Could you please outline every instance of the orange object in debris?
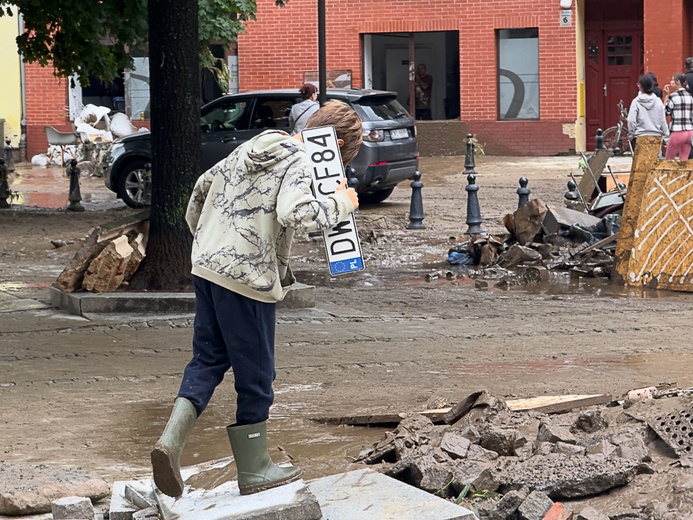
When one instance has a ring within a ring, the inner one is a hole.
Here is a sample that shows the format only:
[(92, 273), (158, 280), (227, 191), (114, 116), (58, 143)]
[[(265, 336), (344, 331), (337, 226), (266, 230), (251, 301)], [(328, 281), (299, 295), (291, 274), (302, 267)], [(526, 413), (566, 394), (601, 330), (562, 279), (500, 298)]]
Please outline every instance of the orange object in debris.
[(569, 520), (572, 516), (572, 511), (565, 506), (561, 502), (556, 502), (546, 514), (542, 520)]

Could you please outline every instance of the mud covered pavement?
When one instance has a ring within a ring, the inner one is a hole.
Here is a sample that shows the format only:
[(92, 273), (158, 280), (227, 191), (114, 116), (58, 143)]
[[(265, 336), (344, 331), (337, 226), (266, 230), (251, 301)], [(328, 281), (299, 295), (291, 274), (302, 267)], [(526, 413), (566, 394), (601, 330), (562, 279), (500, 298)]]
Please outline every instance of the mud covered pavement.
[[(280, 313), (277, 334), (277, 376), (269, 439), (276, 459), (287, 453), (305, 470), (308, 479), (359, 467), (351, 461), (365, 448), (382, 439), (387, 429), (326, 425), (311, 419), (329, 416), (419, 411), (453, 404), (474, 390), (484, 389), (500, 399), (567, 394), (609, 394), (619, 397), (629, 390), (671, 381), (684, 388), (693, 386), (693, 347), (688, 339), (693, 306), (692, 295), (627, 289), (594, 278), (572, 283), (567, 275), (555, 274), (547, 284), (478, 290), (471, 279), (425, 281), (426, 272), (447, 269), (446, 254), (453, 240), (464, 240), (466, 205), (464, 158), (422, 158), (424, 231), (406, 231), (411, 189), (404, 183), (380, 206), (362, 208), (357, 216), (367, 270), (336, 279), (327, 275), (321, 239), (302, 236), (295, 243), (293, 266), (300, 281), (318, 286), (316, 309)], [(56, 463), (92, 470), (112, 481), (147, 475), (149, 450), (166, 422), (190, 348), (191, 316), (94, 316), (80, 319), (48, 306), (48, 287), (77, 250), (77, 243), (55, 248), (50, 240), (79, 241), (92, 227), (133, 212), (115, 201), (99, 179), (87, 179), (82, 186), (84, 213), (73, 214), (55, 209), (22, 207), (0, 213), (1, 258), (0, 289), (0, 446), (5, 462)], [(578, 172), (578, 158), (480, 158), (476, 166), (484, 231), (503, 232), (501, 217), (517, 208), (518, 177), (527, 176), (532, 195), (547, 202), (562, 203), (569, 171)], [(224, 382), (198, 423), (182, 462), (189, 465), (230, 454), (224, 428), (233, 419), (232, 381)], [(667, 486), (631, 485), (587, 499), (590, 504), (615, 518), (639, 518), (644, 506), (640, 498), (652, 489), (651, 500), (667, 501)], [(38, 172), (51, 174), (67, 200), (67, 182), (56, 167)], [(24, 187), (36, 177), (33, 170), (20, 171)], [(629, 158), (619, 158), (613, 170), (629, 169)]]

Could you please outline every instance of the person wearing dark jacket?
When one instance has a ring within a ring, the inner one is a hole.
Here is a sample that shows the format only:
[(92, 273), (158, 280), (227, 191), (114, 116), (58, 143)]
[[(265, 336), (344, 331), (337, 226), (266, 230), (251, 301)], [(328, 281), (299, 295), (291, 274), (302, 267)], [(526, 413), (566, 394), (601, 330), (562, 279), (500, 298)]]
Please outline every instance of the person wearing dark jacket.
[(688, 57), (685, 61), (685, 66), (686, 70), (685, 74), (686, 84), (686, 90), (693, 96), (693, 57)]

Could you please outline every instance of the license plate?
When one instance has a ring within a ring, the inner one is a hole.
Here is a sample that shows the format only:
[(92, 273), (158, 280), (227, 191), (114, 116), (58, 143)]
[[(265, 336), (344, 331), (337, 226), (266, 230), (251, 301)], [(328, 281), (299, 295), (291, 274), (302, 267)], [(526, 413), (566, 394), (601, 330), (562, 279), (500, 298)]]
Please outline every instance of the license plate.
[(408, 138), (409, 136), (408, 130), (405, 128), (401, 128), (403, 129), (396, 129), (390, 130), (390, 135), (392, 140)]
[[(335, 130), (333, 126), (322, 126), (303, 130), (302, 135), (304, 144), (309, 157), (313, 164), (313, 185), (316, 198), (321, 201), (325, 200), (334, 192), (341, 181), (345, 176)], [(363, 270), (364, 266), (358, 234), (353, 213), (344, 220), (331, 229), (322, 231), (324, 239), (330, 274), (336, 275)]]

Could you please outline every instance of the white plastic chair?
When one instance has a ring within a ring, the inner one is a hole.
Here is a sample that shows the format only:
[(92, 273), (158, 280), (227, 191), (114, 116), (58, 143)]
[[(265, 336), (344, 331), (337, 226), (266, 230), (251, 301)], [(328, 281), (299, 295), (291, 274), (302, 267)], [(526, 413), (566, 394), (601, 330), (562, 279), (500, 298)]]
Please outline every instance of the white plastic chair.
[[(77, 134), (70, 132), (61, 132), (50, 126), (45, 126), (44, 129), (49, 145), (60, 148), (61, 167), (64, 167), (64, 157), (65, 147), (78, 145), (79, 142)], [(56, 150), (54, 149), (49, 153), (49, 164)]]

